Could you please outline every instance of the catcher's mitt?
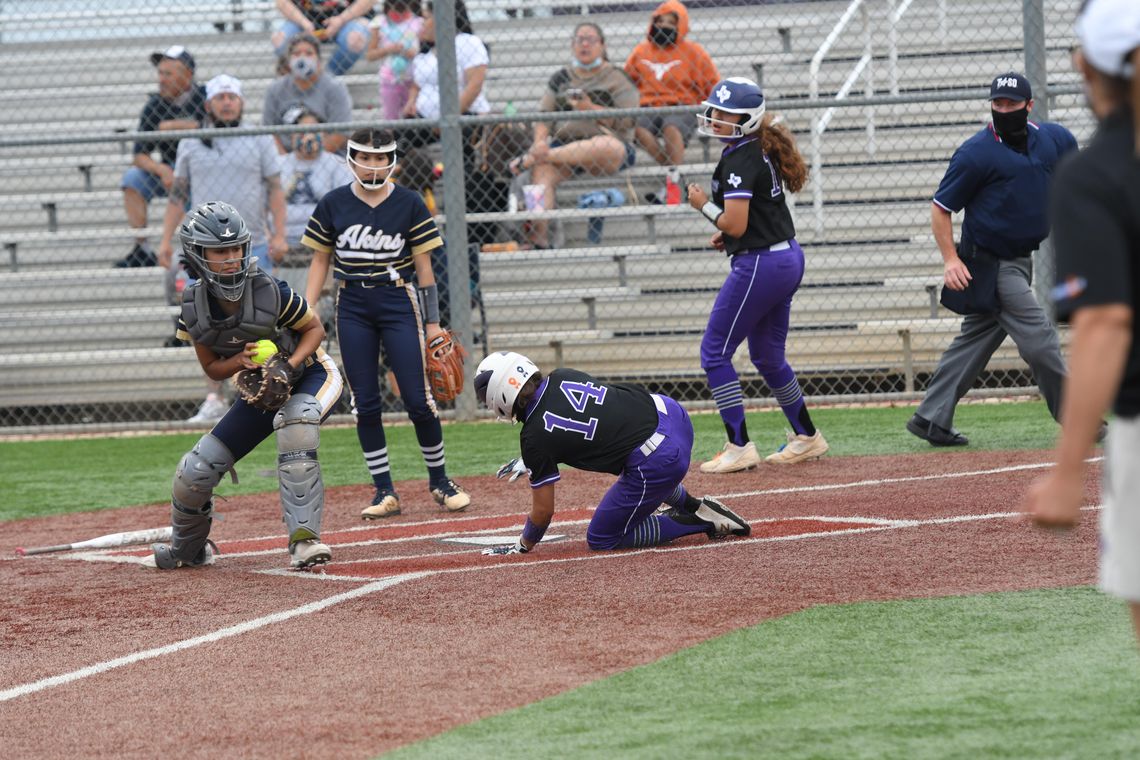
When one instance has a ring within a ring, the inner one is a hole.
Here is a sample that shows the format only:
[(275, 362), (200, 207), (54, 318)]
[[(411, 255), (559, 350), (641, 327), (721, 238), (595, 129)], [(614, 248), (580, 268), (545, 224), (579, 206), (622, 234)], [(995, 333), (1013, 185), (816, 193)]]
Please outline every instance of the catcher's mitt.
[(271, 357), (258, 369), (245, 369), (238, 373), (235, 379), (235, 384), (242, 399), (251, 405), (263, 411), (272, 412), (281, 408), (291, 395), (292, 386), (304, 371), (299, 368), (293, 368), (288, 362), (285, 354), (277, 353)]
[(462, 392), (464, 380), (464, 369), (463, 362), (467, 352), (449, 330), (445, 330), (429, 342), (426, 349), (425, 366), (433, 395), (437, 401), (444, 402), (452, 400)]

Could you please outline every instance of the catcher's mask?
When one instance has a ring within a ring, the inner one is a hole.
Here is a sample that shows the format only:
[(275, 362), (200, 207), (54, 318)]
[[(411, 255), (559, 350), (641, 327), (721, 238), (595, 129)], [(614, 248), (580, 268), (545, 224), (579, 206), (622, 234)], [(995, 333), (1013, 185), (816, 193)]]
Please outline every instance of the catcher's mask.
[[(704, 135), (726, 139), (737, 139), (754, 133), (759, 130), (762, 117), (765, 111), (765, 100), (761, 89), (754, 81), (741, 77), (730, 77), (717, 83), (710, 94), (702, 103), (703, 110), (697, 115), (698, 132)], [(739, 123), (713, 118), (712, 114), (714, 110), (743, 116)], [(732, 127), (732, 135), (721, 135), (711, 129), (714, 124)]]
[(513, 408), (516, 400), (527, 380), (540, 370), (528, 357), (515, 352), (504, 351), (490, 354), (481, 362), (476, 371), (473, 383), (477, 398), (501, 420), (514, 422)]
[[(347, 162), (358, 183), (366, 190), (380, 190), (387, 183), (396, 166), (397, 160), (397, 143), (393, 141), (377, 146), (349, 140), (347, 144)], [(358, 161), (357, 156), (362, 153), (376, 155), (385, 154), (389, 156), (389, 164), (385, 167), (377, 168), (366, 165)]]
[[(226, 203), (213, 201), (200, 204), (188, 215), (179, 229), (185, 266), (207, 285), (210, 292), (221, 299), (237, 302), (242, 297), (249, 272), (256, 262), (256, 258), (250, 258), (251, 234), (244, 220), (235, 208)], [(219, 273), (212, 271), (205, 255), (206, 249), (229, 248), (237, 246), (241, 248), (240, 266), (236, 272)]]

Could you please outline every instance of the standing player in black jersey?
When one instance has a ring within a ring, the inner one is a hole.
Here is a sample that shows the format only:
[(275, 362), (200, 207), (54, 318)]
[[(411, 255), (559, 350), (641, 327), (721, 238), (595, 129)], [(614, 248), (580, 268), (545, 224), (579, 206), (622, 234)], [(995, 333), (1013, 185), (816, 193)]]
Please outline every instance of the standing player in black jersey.
[(153, 564), (161, 570), (212, 564), (215, 556), (208, 538), (212, 519), (212, 493), (224, 474), (276, 430), (281, 503), (288, 534), (292, 567), (303, 568), (330, 561), (332, 552), (319, 540), (325, 493), (317, 456), (320, 424), (339, 399), (343, 385), (334, 361), (320, 348), (326, 332), (312, 309), (286, 284), (261, 271), (250, 256), (251, 233), (234, 207), (222, 202), (207, 202), (195, 208), (179, 229), (185, 265), (198, 279), (183, 291), (177, 336), (192, 343), (202, 367), (209, 378), (218, 382), (255, 365), (251, 358), (258, 340), (272, 339), (294, 368), (304, 368), (287, 402), (275, 413), (263, 411), (239, 399), (205, 436), (181, 459), (172, 484), (172, 543), (153, 545)]
[[(545, 378), (528, 358), (515, 352), (492, 353), (481, 362), (473, 382), (478, 399), (501, 418), (521, 422), (521, 457), (502, 469), (500, 475), (529, 471), (533, 507), (516, 544), (489, 548), (486, 554), (511, 554), (532, 551), (552, 521), (555, 503), (555, 484), (560, 478), (558, 463), (589, 471), (606, 472), (619, 476), (596, 509), (587, 531), (587, 544), (594, 551), (652, 546), (686, 535), (704, 532), (711, 538), (750, 535), (750, 525), (724, 505), (707, 496), (699, 500), (689, 495), (681, 483), (689, 466), (694, 432), (686, 411), (674, 399), (651, 393), (637, 385), (603, 384), (586, 373), (570, 369), (556, 369)], [(663, 502), (673, 507), (667, 513), (654, 514)]]
[[(391, 130), (364, 129), (352, 134), (347, 147), (347, 159), (356, 181), (330, 191), (318, 203), (300, 243), (314, 250), (305, 292), (311, 303), (319, 296), (331, 263), (338, 285), (336, 303), (337, 338), (357, 420), (357, 433), (375, 488), (374, 498), (361, 514), (367, 520), (401, 514), (400, 502), (393, 485), (384, 430), (378, 369), (382, 342), (428, 469), (430, 491), (435, 501), (450, 512), (463, 511), (470, 503), (470, 496), (446, 475), (442, 428), (424, 367), (425, 343), (441, 334), (438, 293), (431, 265), (431, 252), (444, 244), (433, 219), (419, 194), (389, 181), (396, 164), (396, 141)], [(414, 281), (419, 287), (424, 303), (419, 302)]]
[(698, 119), (700, 133), (716, 137), (726, 146), (712, 176), (712, 198), (697, 183), (689, 184), (689, 203), (718, 228), (710, 243), (730, 257), (731, 270), (715, 301), (701, 345), (701, 363), (728, 435), (724, 449), (712, 460), (701, 465), (702, 472), (725, 473), (748, 469), (761, 463), (760, 455), (748, 437), (740, 381), (731, 359), (741, 342), (747, 339), (750, 358), (778, 401), (791, 427), (787, 442), (765, 460), (774, 464), (791, 464), (823, 456), (829, 446), (813, 423), (804, 402), (799, 381), (784, 357), (792, 300), (804, 274), (804, 253), (794, 238), (795, 230), (783, 190), (798, 191), (806, 181), (808, 171), (788, 129), (774, 125), (772, 115), (765, 116), (765, 103), (761, 88), (749, 79), (734, 77), (720, 81), (702, 104), (705, 109)]
[(1085, 484), (1086, 460), (1110, 402), (1116, 415), (1108, 430), (1102, 490), (1105, 505), (1101, 514), (1099, 588), (1129, 602), (1135, 630), (1140, 638), (1140, 455), (1140, 303), (1140, 5), (1134, 0), (1091, 0), (1076, 23), (1082, 49), (1073, 56), (1084, 80), (1090, 107), (1102, 123), (1087, 149), (1071, 158), (1058, 169), (1051, 200), (1058, 283), (1054, 295), (1059, 316), (1072, 322), (1069, 373), (1063, 391), (1056, 467), (1030, 490), (1026, 504), (1039, 525), (1065, 528), (1078, 523)]

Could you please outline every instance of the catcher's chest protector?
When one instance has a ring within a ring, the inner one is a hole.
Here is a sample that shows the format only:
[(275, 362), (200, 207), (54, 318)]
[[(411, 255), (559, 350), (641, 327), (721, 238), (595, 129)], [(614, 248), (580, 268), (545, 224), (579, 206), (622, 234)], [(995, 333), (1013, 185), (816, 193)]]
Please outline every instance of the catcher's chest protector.
[(237, 313), (223, 319), (216, 319), (211, 316), (207, 289), (200, 280), (183, 291), (182, 317), (193, 340), (211, 349), (221, 357), (227, 358), (241, 352), (246, 343), (266, 339), (274, 340), (280, 350), (288, 354), (295, 350), (298, 340), (294, 330), (279, 330), (276, 325), (280, 312), (280, 291), (275, 281), (263, 272), (258, 271), (249, 277)]

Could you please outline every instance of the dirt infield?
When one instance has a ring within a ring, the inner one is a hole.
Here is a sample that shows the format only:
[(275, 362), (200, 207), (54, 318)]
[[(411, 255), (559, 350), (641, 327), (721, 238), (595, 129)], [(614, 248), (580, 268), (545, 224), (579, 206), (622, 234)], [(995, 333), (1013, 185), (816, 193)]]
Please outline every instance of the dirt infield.
[(558, 486), (559, 511), (549, 533), (566, 535), (525, 556), (483, 557), (477, 542), (493, 535), (514, 540), (530, 500), (527, 486), (482, 478), (462, 479), (475, 498), (470, 512), (455, 517), (437, 512), (422, 481), (399, 484), (406, 513), (379, 524), (356, 519), (371, 490), (355, 487), (330, 490), (324, 528), (335, 559), (324, 573), (289, 573), (276, 495), (236, 497), (220, 505), (225, 518), (213, 528), (223, 556), (213, 568), (163, 573), (138, 567), (139, 550), (11, 558), (16, 546), (44, 545), (166, 524), (167, 508), (160, 505), (8, 523), (0, 541), (1, 627), (4, 657), (0, 659), (0, 715), (7, 751), (15, 757), (154, 757), (197, 745), (231, 757), (366, 757), (645, 663), (723, 633), (818, 604), (1082, 585), (1095, 579), (1095, 519), (1070, 534), (1044, 534), (1011, 513), (1046, 452), (965, 452), (952, 454), (828, 459), (789, 468), (766, 467), (733, 476), (690, 475), (690, 491), (718, 495), (754, 524), (751, 539), (712, 542), (696, 536), (657, 549), (596, 554), (584, 549), (585, 522), (612, 478), (568, 471)]

